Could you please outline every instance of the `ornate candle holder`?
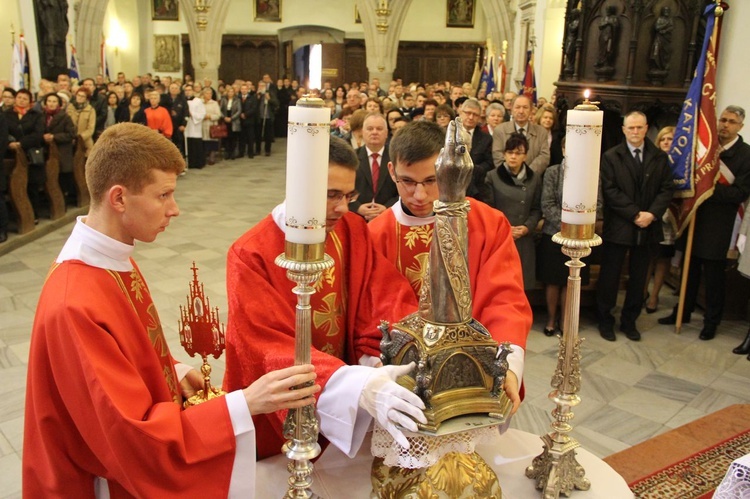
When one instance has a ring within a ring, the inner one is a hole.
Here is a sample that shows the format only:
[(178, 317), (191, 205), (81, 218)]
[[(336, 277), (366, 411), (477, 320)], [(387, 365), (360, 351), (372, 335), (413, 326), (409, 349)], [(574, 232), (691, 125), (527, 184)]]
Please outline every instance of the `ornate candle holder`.
[[(309, 244), (293, 243), (286, 241), (285, 252), (276, 258), (275, 264), (287, 270), (287, 277), (297, 285), (292, 290), (297, 296), (295, 331), (295, 365), (307, 364), (311, 363), (311, 314), (310, 297), (316, 291), (312, 285), (319, 279), (322, 272), (334, 265), (333, 259), (325, 253), (325, 243)], [(320, 454), (321, 448), (317, 441), (319, 430), (319, 424), (314, 413), (314, 403), (301, 408), (289, 410), (283, 426), (284, 436), (288, 440), (281, 449), (291, 461), (288, 467), (291, 474), (289, 481), (289, 488), (285, 497), (290, 498), (309, 498), (313, 495), (311, 491), (313, 465), (310, 461)]]
[(210, 381), (211, 367), (208, 361), (208, 356), (213, 355), (215, 359), (219, 358), (225, 349), (225, 334), (224, 325), (219, 322), (218, 315), (218, 307), (211, 309), (209, 299), (205, 296), (203, 284), (198, 280), (197, 269), (194, 261), (191, 269), (193, 273), (193, 279), (189, 285), (190, 291), (187, 297), (187, 307), (179, 306), (181, 319), (177, 321), (181, 344), (186, 352), (192, 357), (198, 354), (202, 357), (203, 363), (201, 367), (205, 387), (184, 402), (184, 407), (189, 407), (226, 394), (222, 390), (211, 385)]
[(566, 150), (572, 153), (565, 158), (571, 162), (564, 173), (564, 182), (561, 231), (553, 236), (553, 241), (563, 246), (561, 252), (572, 259), (565, 264), (569, 267), (563, 334), (559, 341), (558, 363), (550, 385), (555, 389), (548, 396), (557, 406), (552, 412), (551, 432), (542, 436), (544, 450), (525, 471), (527, 477), (536, 480), (536, 488), (542, 490), (544, 499), (557, 499), (561, 493), (569, 497), (573, 489), (589, 490), (591, 483), (585, 476), (585, 471), (576, 459), (576, 449), (580, 444), (567, 434), (573, 429), (570, 423), (574, 416), (572, 409), (582, 401), (578, 393), (581, 385), (580, 348), (582, 341), (578, 336), (580, 304), (581, 270), (585, 265), (581, 259), (591, 254), (591, 248), (602, 243), (601, 238), (594, 232), (597, 201), (599, 151), (601, 147), (601, 114), (594, 103), (590, 103), (587, 97), (583, 105), (577, 106), (573, 112), (585, 111), (582, 115), (568, 114)]

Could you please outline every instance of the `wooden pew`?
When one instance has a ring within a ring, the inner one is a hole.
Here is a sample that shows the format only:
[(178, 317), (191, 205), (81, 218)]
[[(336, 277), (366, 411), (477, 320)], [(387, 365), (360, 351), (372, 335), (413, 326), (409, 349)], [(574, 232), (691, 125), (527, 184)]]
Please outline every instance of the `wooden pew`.
[(8, 191), (12, 206), (18, 218), (18, 230), (19, 234), (24, 234), (34, 230), (34, 213), (27, 193), (28, 175), (28, 163), (26, 155), (23, 151), (12, 151), (13, 158), (4, 160), (1, 174), (9, 176)]
[(84, 141), (80, 135), (76, 139), (76, 144), (73, 162), (73, 171), (77, 194), (77, 206), (80, 207), (88, 206), (90, 203), (90, 194), (86, 183), (85, 174), (85, 165), (86, 161)]
[(59, 174), (60, 170), (59, 153), (56, 143), (53, 141), (48, 144), (49, 150), (49, 158), (45, 161), (46, 180), (44, 190), (49, 200), (50, 210), (50, 217), (53, 221), (64, 216), (65, 212), (65, 201), (63, 193), (59, 183)]

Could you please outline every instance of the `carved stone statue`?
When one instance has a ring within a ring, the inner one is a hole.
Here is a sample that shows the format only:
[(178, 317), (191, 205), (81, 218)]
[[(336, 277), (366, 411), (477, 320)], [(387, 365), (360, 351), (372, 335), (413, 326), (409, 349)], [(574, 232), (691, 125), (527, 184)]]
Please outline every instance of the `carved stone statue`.
[(651, 68), (660, 71), (668, 71), (672, 53), (672, 33), (674, 29), (674, 22), (671, 16), (671, 12), (669, 7), (663, 7), (660, 15), (657, 19), (654, 25), (654, 38), (650, 53)]
[(567, 31), (564, 43), (564, 55), (565, 59), (564, 70), (565, 73), (573, 73), (574, 69), (576, 53), (576, 42), (578, 35), (580, 23), (580, 16), (581, 12), (578, 8), (570, 12), (570, 18), (567, 27)]
[(68, 68), (66, 52), (66, 41), (69, 25), (67, 17), (68, 11), (68, 0), (34, 0), (34, 7), (36, 18), (40, 62), (42, 77), (55, 80), (59, 74), (68, 72)]
[(606, 9), (606, 14), (601, 20), (599, 24), (599, 57), (594, 67), (601, 68), (610, 68), (614, 66), (614, 61), (620, 24), (617, 14), (617, 7), (614, 5), (608, 5)]

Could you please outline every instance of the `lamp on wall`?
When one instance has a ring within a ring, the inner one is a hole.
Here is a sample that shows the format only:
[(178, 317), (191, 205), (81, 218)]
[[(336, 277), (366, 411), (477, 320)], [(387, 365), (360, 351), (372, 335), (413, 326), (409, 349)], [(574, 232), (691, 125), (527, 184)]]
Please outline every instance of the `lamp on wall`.
[(109, 25), (108, 35), (105, 41), (106, 45), (113, 48), (116, 56), (119, 56), (119, 50), (127, 48), (128, 44), (128, 39), (127, 34), (120, 24), (117, 19), (111, 17)]
[(208, 22), (207, 17), (208, 12), (210, 9), (210, 0), (195, 0), (194, 9), (197, 14), (196, 26), (200, 30), (205, 30)]
[(379, 19), (376, 24), (377, 31), (381, 33), (386, 33), (388, 29), (388, 17), (391, 12), (388, 5), (388, 0), (378, 0), (378, 5), (375, 12)]

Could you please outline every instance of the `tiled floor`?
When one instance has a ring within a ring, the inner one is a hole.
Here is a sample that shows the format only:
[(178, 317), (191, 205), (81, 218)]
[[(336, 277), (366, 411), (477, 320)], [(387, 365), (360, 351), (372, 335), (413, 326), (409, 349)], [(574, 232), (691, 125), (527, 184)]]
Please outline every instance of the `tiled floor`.
[[(581, 316), (583, 374), (580, 405), (575, 410), (573, 434), (585, 448), (603, 457), (734, 403), (750, 403), (750, 362), (743, 356), (732, 355), (731, 349), (743, 339), (748, 325), (744, 322), (724, 322), (715, 341), (703, 342), (697, 339), (701, 320), (685, 326), (681, 335), (674, 335), (671, 327), (657, 325), (656, 318), (665, 315), (675, 300), (670, 289), (662, 290), (660, 313), (642, 316), (638, 323), (644, 339), (636, 344), (619, 335), (614, 344), (601, 339), (587, 310)], [(271, 157), (226, 161), (202, 170), (192, 170), (179, 180), (177, 195), (182, 213), (154, 244), (139, 244), (135, 256), (150, 286), (174, 356), (198, 366), (197, 359), (189, 359), (180, 346), (176, 330), (179, 306), (186, 300), (192, 260), (197, 262), (205, 289), (213, 304), (219, 306), (222, 319), (226, 319), (225, 254), (230, 244), (247, 229), (267, 214), (284, 196), (285, 141), (278, 140)], [(71, 230), (70, 224), (0, 258), (0, 440), (0, 497), (19, 497), (22, 442), (22, 421), (30, 330), (36, 304), (46, 271)], [(537, 309), (538, 318), (529, 337), (525, 371), (526, 399), (512, 422), (513, 427), (537, 434), (548, 432), (553, 405), (547, 397), (556, 363), (557, 339), (543, 336), (544, 312)], [(216, 381), (223, 376), (223, 361), (213, 361)]]

